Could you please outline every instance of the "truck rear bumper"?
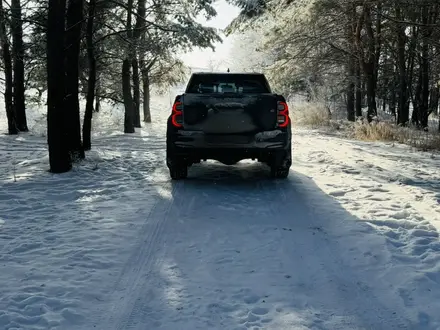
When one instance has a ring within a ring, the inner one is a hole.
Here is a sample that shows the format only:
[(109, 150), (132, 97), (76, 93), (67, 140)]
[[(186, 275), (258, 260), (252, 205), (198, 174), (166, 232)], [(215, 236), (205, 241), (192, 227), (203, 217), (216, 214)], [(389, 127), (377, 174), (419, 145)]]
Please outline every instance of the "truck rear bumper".
[(225, 151), (229, 150), (232, 152), (242, 150), (267, 151), (279, 149), (284, 149), (290, 147), (290, 138), (287, 132), (284, 132), (280, 130), (275, 130), (249, 135), (209, 135), (196, 131), (179, 131), (175, 134), (173, 143), (175, 148), (183, 152), (194, 149), (202, 151), (220, 150)]
[(169, 168), (176, 161), (180, 162), (182, 161), (189, 165), (199, 162), (204, 159), (211, 159), (216, 160), (228, 165), (232, 165), (241, 160), (248, 159), (256, 159), (259, 161), (270, 165), (277, 164), (286, 168), (290, 167), (291, 161), (291, 134), (290, 129), (285, 131), (277, 130), (264, 132), (256, 134), (238, 135), (221, 135), (205, 134), (201, 132), (193, 131), (175, 131), (167, 136), (167, 164)]

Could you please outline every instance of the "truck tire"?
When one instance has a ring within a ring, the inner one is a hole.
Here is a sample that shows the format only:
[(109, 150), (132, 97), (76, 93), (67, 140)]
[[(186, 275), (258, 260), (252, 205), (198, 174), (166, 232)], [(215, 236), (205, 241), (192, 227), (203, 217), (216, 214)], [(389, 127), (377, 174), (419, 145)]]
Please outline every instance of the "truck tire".
[(289, 173), (289, 168), (285, 168), (271, 167), (271, 174), (272, 178), (279, 179), (285, 179), (288, 177)]
[(174, 147), (172, 144), (172, 139), (167, 137), (166, 158), (166, 162), (169, 169), (170, 176), (172, 180), (179, 180), (187, 178), (188, 174), (188, 165), (186, 161), (182, 158), (176, 155), (174, 151)]
[(179, 180), (186, 179), (188, 175), (188, 168), (186, 165), (182, 165), (178, 164), (180, 165), (171, 165), (169, 168), (170, 176), (172, 180)]
[(290, 148), (286, 151), (285, 151), (275, 154), (270, 165), (271, 171), (271, 178), (285, 179), (288, 177), (290, 168), (291, 166), (291, 148)]

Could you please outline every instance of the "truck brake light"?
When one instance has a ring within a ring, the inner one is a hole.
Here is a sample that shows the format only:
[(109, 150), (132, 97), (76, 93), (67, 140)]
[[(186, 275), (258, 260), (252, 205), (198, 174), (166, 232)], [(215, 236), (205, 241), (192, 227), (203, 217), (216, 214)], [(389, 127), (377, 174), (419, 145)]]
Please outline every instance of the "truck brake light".
[(278, 113), (277, 118), (277, 122), (279, 127), (284, 128), (288, 126), (289, 122), (289, 110), (288, 106), (286, 102), (278, 101), (277, 106)]
[(173, 104), (172, 111), (171, 121), (173, 126), (177, 128), (179, 128), (183, 127), (183, 103), (178, 101)]

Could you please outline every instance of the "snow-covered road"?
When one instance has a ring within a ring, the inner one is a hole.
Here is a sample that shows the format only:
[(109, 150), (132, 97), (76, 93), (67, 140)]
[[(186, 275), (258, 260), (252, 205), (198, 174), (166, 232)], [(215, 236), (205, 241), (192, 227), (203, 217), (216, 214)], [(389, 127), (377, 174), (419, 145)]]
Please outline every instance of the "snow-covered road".
[(440, 329), (440, 172), (440, 156), (410, 151), (407, 147), (355, 142), (306, 130), (295, 130), (293, 170), (287, 181), (272, 181), (265, 166), (246, 161), (233, 168), (210, 162), (192, 167), (188, 181), (170, 182), (164, 162), (163, 118), (136, 134), (129, 136), (117, 135), (97, 137), (86, 162), (70, 173), (54, 176), (47, 173), (47, 155), (44, 138), (27, 135), (0, 138), (0, 150), (3, 163), (0, 174), (0, 329), (103, 329), (173, 330), (294, 329)]

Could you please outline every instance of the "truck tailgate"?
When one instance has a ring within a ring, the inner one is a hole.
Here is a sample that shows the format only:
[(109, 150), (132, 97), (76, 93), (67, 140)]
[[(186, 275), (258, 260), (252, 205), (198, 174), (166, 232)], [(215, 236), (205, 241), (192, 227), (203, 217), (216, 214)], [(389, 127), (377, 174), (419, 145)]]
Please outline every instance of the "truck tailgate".
[(242, 95), (232, 94), (193, 94), (189, 93), (182, 96), (183, 110), (183, 125), (185, 130), (201, 131), (208, 134), (238, 134), (255, 133), (275, 129), (277, 121), (277, 97), (273, 94), (246, 94)]

